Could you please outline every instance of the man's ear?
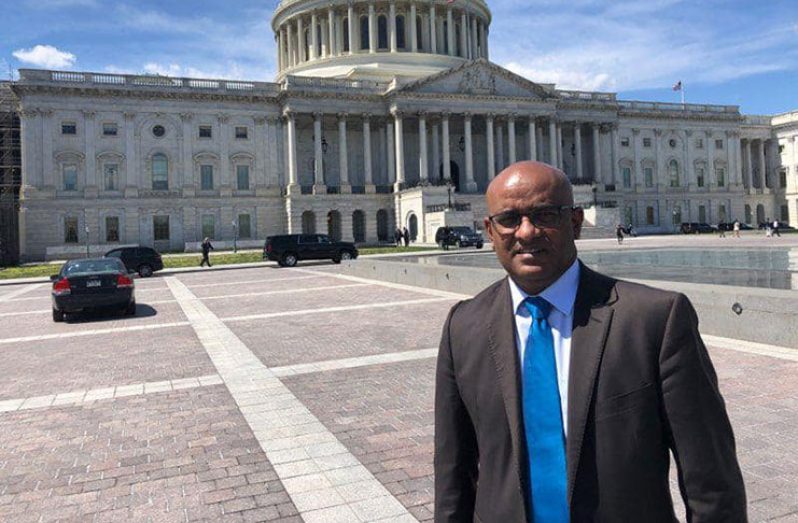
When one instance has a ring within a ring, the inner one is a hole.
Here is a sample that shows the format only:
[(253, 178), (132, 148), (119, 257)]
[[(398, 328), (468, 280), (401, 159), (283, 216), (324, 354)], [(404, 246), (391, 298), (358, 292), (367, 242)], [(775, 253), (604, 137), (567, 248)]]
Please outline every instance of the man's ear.
[(492, 224), (491, 220), (487, 217), (486, 216), (483, 220), (483, 224), (488, 235), (488, 236), (493, 244), (494, 242)]

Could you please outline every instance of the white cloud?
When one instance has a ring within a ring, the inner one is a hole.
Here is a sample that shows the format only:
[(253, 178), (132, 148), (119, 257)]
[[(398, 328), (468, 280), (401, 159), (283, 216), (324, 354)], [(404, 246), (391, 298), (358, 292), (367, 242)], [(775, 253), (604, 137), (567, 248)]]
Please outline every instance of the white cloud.
[(55, 47), (48, 45), (37, 45), (30, 49), (19, 49), (13, 52), (13, 56), (22, 62), (41, 67), (53, 69), (58, 69), (71, 67), (76, 62), (76, 57), (74, 54), (60, 50)]

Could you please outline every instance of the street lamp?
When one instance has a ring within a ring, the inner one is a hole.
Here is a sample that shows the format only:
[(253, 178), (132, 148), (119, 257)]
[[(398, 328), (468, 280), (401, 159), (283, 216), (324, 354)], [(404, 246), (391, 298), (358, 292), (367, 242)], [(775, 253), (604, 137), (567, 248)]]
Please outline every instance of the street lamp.
[(238, 229), (238, 225), (236, 220), (232, 220), (232, 225), (234, 229), (234, 253), (237, 253), (237, 245)]

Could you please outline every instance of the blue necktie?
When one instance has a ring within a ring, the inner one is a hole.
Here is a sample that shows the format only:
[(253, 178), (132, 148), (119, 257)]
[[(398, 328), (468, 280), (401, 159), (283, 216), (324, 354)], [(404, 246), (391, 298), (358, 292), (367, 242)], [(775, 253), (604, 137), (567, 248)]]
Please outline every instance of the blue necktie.
[(524, 424), (528, 454), (530, 486), (529, 496), (533, 523), (569, 522), (566, 488), (565, 440), (552, 333), (547, 318), (551, 306), (545, 299), (537, 297), (528, 297), (524, 304), (531, 314), (532, 320), (524, 354), (522, 395)]

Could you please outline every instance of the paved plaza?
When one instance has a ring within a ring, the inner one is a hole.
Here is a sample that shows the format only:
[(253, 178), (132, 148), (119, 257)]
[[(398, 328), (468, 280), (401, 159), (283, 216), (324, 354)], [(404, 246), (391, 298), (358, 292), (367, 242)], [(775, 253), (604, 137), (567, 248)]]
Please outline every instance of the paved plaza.
[[(306, 264), (294, 269), (277, 269), (273, 266), (232, 270), (166, 274), (136, 281), (138, 309), (135, 317), (91, 315), (56, 324), (50, 318), (49, 283), (0, 286), (0, 521), (280, 521), (335, 522), (432, 520), (433, 494), (432, 472), (434, 360), (440, 330), (449, 308), (464, 296), (343, 276), (333, 264)], [(798, 353), (707, 336), (734, 426), (749, 498), (751, 521), (798, 521)]]

